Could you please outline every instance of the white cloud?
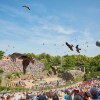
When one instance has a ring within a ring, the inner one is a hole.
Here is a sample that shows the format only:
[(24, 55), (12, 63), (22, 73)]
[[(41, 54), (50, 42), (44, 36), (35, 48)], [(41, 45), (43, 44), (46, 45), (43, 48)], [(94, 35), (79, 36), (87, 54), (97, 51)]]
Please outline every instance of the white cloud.
[[(31, 52), (34, 48), (37, 53), (37, 50), (35, 49), (39, 48), (39, 53), (44, 51), (49, 53), (63, 55), (68, 53), (69, 54), (77, 54), (74, 47), (74, 52), (71, 51), (66, 47), (65, 42), (67, 41), (74, 44), (74, 45), (79, 44), (82, 49), (81, 52), (81, 54), (85, 54), (89, 56), (94, 56), (98, 54), (100, 54), (100, 48), (96, 47), (95, 44), (95, 40), (91, 35), (91, 31), (88, 29), (83, 29), (86, 31), (78, 30), (77, 28), (77, 30), (73, 28), (60, 23), (61, 20), (63, 20), (59, 18), (61, 17), (50, 15), (43, 17), (42, 17), (25, 12), (22, 11), (24, 10), (19, 11), (14, 8), (6, 6), (1, 6), (0, 4), (1, 8), (0, 11), (5, 12), (5, 13), (10, 15), (11, 16), (19, 17), (23, 18), (23, 21), (27, 21), (27, 26), (25, 22), (24, 25), (20, 25), (20, 20), (17, 24), (15, 20), (15, 22), (11, 22), (7, 20), (2, 20), (1, 18), (0, 22), (1, 26), (0, 27), (0, 33), (1, 35), (5, 35), (9, 37), (15, 37), (15, 41), (13, 38), (9, 38), (9, 40), (6, 40), (6, 37), (3, 41), (1, 38), (0, 42), (1, 42), (0, 48), (1, 48), (5, 49), (7, 44), (15, 45), (16, 46), (16, 50), (20, 52)], [(89, 47), (87, 48), (86, 48), (86, 46), (81, 45), (86, 42), (86, 41), (90, 42), (88, 43)], [(78, 36), (75, 37), (79, 37), (77, 41), (74, 40), (75, 34), (76, 33), (78, 33)], [(37, 11), (39, 11), (42, 7), (44, 11), (45, 13), (46, 11), (45, 7), (41, 6)], [(42, 43), (46, 43), (47, 45), (43, 47), (41, 45)], [(17, 38), (21, 38), (21, 41), (17, 40)], [(88, 52), (84, 52), (84, 48), (85, 49), (87, 49), (87, 51)], [(54, 44), (57, 44), (56, 48), (55, 46), (54, 48)], [(15, 50), (10, 50), (10, 52), (13, 52)], [(15, 42), (12, 43), (13, 39)], [(61, 45), (64, 44), (64, 46)], [(57, 54), (56, 52), (57, 50)], [(26, 48), (27, 47), (29, 48)]]

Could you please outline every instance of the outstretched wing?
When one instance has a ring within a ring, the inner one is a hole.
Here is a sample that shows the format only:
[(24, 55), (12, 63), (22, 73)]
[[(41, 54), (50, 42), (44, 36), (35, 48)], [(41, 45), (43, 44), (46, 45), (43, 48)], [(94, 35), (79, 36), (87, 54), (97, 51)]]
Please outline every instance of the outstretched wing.
[(21, 55), (19, 59), (25, 60), (29, 60), (29, 63), (30, 61), (33, 65), (35, 61), (32, 57), (28, 57), (27, 55), (22, 55), (22, 57)]
[(81, 49), (80, 47), (79, 49), (79, 45), (76, 45), (76, 50), (79, 54)]
[(16, 60), (16, 58), (18, 58), (22, 56), (22, 54), (20, 53), (16, 53), (16, 52), (8, 56), (12, 59), (11, 60), (15, 62)]
[(73, 45), (68, 43), (67, 41), (66, 44), (67, 45), (69, 49), (73, 51), (73, 47), (75, 47)]
[(30, 9), (28, 6), (24, 5), (25, 6), (21, 6), (27, 8), (29, 11)]
[(78, 46), (80, 45), (76, 45), (76, 49), (78, 49)]
[(57, 74), (57, 70), (53, 67), (51, 65), (51, 68), (55, 76)]

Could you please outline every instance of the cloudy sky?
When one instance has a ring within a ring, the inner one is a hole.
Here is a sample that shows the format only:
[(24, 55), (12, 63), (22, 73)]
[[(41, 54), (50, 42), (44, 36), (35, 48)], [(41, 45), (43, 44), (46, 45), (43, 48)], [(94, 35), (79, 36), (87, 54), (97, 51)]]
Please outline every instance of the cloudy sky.
[[(78, 43), (81, 49), (82, 49), (80, 54), (90, 56), (95, 56), (100, 53), (100, 48), (95, 45), (95, 41), (100, 40), (100, 0), (0, 0), (0, 50), (3, 50), (8, 54), (15, 52), (25, 53), (32, 52), (37, 54), (45, 52), (53, 55), (78, 54), (74, 47), (74, 51), (70, 51), (65, 44), (65, 42), (69, 42), (69, 43), (74, 45), (75, 47)], [(21, 7), (24, 5), (28, 5), (29, 6), (31, 10), (25, 9), (27, 8)]]

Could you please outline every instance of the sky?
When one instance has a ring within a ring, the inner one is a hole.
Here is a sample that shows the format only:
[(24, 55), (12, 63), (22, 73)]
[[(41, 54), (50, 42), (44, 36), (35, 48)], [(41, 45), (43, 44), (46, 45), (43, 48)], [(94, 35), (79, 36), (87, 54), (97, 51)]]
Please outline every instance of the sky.
[[(67, 54), (71, 55), (75, 54), (79, 55), (76, 51), (75, 46), (78, 44), (81, 49), (80, 54), (90, 56), (95, 56), (99, 54), (100, 54), (100, 47), (96, 47), (96, 41), (100, 40), (100, 0), (0, 0), (0, 50), (4, 50), (6, 55), (11, 54), (15, 52), (24, 53), (32, 53), (39, 54), (44, 52), (55, 56), (58, 55), (62, 56)], [(74, 45), (74, 51), (70, 51), (68, 47), (64, 44), (67, 42)], [(21, 6), (26, 5), (30, 7), (30, 10), (24, 7)]]

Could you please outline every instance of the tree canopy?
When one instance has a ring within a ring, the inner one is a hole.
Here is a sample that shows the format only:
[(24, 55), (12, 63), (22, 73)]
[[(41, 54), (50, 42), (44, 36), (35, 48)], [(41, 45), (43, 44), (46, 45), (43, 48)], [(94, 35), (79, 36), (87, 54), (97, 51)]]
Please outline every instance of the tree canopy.
[(2, 59), (4, 55), (4, 51), (0, 50), (0, 59)]

